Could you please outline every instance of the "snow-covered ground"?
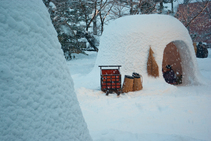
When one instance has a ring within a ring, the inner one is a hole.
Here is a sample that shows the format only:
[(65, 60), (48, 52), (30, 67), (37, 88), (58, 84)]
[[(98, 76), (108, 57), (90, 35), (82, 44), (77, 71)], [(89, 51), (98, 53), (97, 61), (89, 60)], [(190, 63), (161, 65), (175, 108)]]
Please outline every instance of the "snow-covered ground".
[(205, 59), (201, 59), (197, 58), (200, 73), (203, 75), (203, 78), (207, 85), (190, 86), (182, 86), (178, 87), (172, 86), (167, 87), (160, 84), (152, 83), (150, 87), (144, 88), (140, 91), (123, 94), (118, 97), (115, 93), (105, 97), (105, 93), (100, 91), (100, 79), (97, 85), (91, 85), (96, 83), (94, 78), (99, 77), (100, 71), (95, 74), (89, 74), (94, 66), (97, 53), (90, 51), (88, 56), (82, 55), (76, 55), (76, 59), (67, 62), (71, 74), (74, 82), (75, 89), (82, 111), (84, 117), (91, 135), (94, 141), (157, 141), (211, 141), (211, 114), (210, 110), (211, 104), (211, 87), (209, 87), (211, 76), (211, 49), (209, 49), (209, 57)]
[[(99, 69), (95, 74), (93, 70), (97, 54), (89, 51), (88, 56), (82, 55), (76, 55), (76, 59), (67, 62), (67, 67), (61, 48), (57, 39), (57, 34), (52, 25), (46, 8), (41, 0), (22, 1), (12, 0), (1, 0), (0, 3), (0, 72), (0, 141), (20, 141), (24, 140), (35, 141), (55, 140), (90, 141), (92, 136), (94, 141), (152, 141), (179, 141), (183, 140), (188, 141), (211, 140), (211, 115), (210, 111), (211, 101), (211, 87), (209, 87), (211, 76), (211, 53), (207, 59), (197, 59), (200, 72), (203, 75), (204, 85), (186, 86), (177, 87), (153, 81), (149, 84), (144, 86), (143, 90), (120, 95), (118, 98), (115, 93), (107, 96), (100, 90)], [(74, 83), (75, 90), (69, 72), (69, 71), (70, 70)], [(91, 135), (90, 137), (87, 127), (87, 125)], [(144, 85), (146, 81), (144, 78)]]

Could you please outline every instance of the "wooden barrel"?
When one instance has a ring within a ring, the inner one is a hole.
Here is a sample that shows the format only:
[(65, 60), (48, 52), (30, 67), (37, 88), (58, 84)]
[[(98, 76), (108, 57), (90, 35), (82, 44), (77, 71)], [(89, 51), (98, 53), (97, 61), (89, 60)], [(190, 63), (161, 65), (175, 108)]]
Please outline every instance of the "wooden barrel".
[(143, 89), (142, 82), (141, 78), (142, 80), (142, 76), (137, 73), (133, 73), (134, 81), (133, 87), (133, 91), (138, 91)]
[(125, 74), (124, 82), (122, 88), (122, 92), (125, 93), (133, 91), (133, 87), (134, 79), (132, 76), (126, 75)]

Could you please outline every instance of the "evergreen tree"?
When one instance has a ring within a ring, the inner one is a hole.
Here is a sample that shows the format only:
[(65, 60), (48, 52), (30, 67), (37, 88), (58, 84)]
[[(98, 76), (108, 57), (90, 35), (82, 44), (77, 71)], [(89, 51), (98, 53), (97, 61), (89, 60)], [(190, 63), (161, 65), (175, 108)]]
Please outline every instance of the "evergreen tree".
[(69, 60), (72, 58), (70, 53), (81, 53), (85, 54), (84, 50), (86, 50), (86, 42), (89, 42), (90, 42), (90, 39), (87, 41), (86, 37), (87, 37), (86, 29), (89, 16), (89, 15), (92, 11), (87, 4), (87, 1), (81, 0), (80, 2), (73, 0), (43, 0), (44, 3), (48, 9), (49, 12), (51, 17), (52, 22), (58, 34), (58, 38), (61, 44), (66, 59)]

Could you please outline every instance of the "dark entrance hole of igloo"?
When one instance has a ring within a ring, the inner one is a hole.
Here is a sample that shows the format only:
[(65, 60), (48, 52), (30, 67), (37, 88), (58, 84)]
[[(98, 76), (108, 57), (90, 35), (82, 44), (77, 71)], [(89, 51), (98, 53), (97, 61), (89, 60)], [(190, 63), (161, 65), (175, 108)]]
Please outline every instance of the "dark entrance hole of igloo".
[(173, 42), (169, 42), (171, 43), (167, 44), (164, 50), (163, 55), (162, 69), (163, 75), (164, 78), (167, 83), (175, 85), (179, 85), (182, 84), (182, 72), (181, 59), (180, 54), (176, 46)]

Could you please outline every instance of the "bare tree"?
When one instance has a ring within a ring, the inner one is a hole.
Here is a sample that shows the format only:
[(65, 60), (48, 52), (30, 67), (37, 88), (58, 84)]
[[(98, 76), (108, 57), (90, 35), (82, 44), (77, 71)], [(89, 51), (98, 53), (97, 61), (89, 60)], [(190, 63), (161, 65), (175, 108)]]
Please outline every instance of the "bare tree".
[[(101, 24), (100, 25), (101, 28), (100, 29), (101, 35), (103, 33), (104, 29), (104, 24), (107, 17), (110, 13), (114, 6), (115, 0), (107, 2), (107, 4), (103, 7), (99, 13), (100, 21)], [(100, 3), (101, 7), (100, 5), (101, 8), (103, 4), (103, 0), (101, 0), (101, 5)]]
[(209, 3), (208, 0), (204, 5), (202, 9), (193, 17), (191, 19), (185, 26), (187, 27), (200, 15), (207, 7)]
[(141, 14), (147, 14), (154, 13), (156, 8), (155, 7), (158, 2), (156, 2), (153, 0), (128, 0), (127, 2), (129, 6), (130, 4), (130, 15)]
[[(87, 24), (86, 25), (86, 30), (87, 32), (90, 27), (90, 25), (94, 22), (92, 21), (96, 22), (96, 19), (99, 14), (105, 7), (109, 1), (110, 0), (104, 0), (106, 1), (100, 0), (90, 0), (89, 7), (90, 8), (94, 9), (92, 10), (93, 12), (91, 18), (89, 18), (88, 14), (86, 17)], [(86, 16), (86, 10), (84, 7), (83, 11)], [(80, 2), (82, 1), (80, 0), (79, 0)]]
[(192, 3), (191, 4), (191, 0), (186, 0), (184, 3), (179, 5), (177, 13), (175, 16), (177, 18), (184, 24), (189, 31), (191, 36), (194, 41), (206, 41), (210, 42), (210, 38), (211, 38), (209, 33), (211, 33), (211, 27), (210, 23), (211, 15), (210, 10), (211, 6), (211, 2), (208, 0), (202, 0)]
[(113, 7), (110, 12), (110, 19), (116, 19), (122, 17), (126, 15), (129, 15), (130, 13), (130, 9), (131, 9), (129, 5), (125, 2), (121, 2), (120, 0), (115, 0), (114, 3)]

